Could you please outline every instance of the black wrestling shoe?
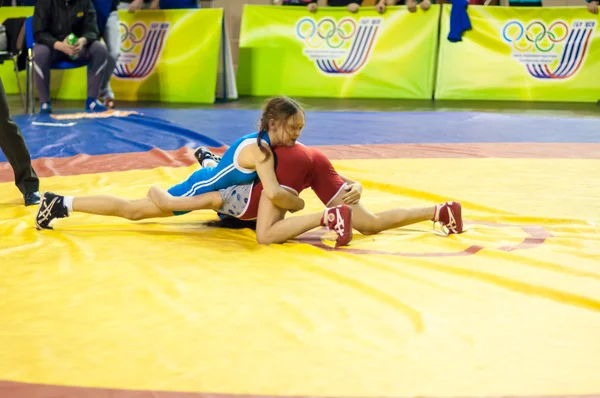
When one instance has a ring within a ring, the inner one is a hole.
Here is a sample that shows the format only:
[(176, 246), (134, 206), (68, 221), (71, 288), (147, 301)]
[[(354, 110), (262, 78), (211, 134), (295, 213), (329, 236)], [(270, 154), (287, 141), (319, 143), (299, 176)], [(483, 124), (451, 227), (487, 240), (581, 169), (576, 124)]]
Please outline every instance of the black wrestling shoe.
[(43, 196), (36, 217), (35, 223), (38, 230), (43, 229), (54, 229), (48, 225), (51, 221), (57, 218), (64, 218), (69, 216), (66, 208), (64, 204), (64, 197), (46, 191)]
[(204, 167), (203, 162), (208, 159), (215, 161), (216, 163), (220, 163), (221, 157), (216, 155), (212, 152), (206, 147), (202, 146), (202, 147), (197, 148), (194, 154), (195, 157), (202, 167)]

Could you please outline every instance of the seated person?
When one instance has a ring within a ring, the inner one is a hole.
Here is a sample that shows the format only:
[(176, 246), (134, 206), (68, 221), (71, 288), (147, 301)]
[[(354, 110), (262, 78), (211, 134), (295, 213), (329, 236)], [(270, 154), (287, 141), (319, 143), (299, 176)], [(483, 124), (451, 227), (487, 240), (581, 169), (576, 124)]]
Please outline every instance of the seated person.
[[(33, 30), (35, 42), (34, 49), (34, 77), (41, 103), (40, 113), (51, 113), (50, 92), (50, 76), (51, 66), (54, 62), (71, 60), (75, 59), (84, 60), (88, 63), (87, 82), (87, 93), (88, 97), (85, 106), (86, 110), (96, 112), (106, 111), (106, 108), (98, 99), (101, 84), (105, 75), (108, 55), (106, 46), (100, 41), (94, 5), (90, 0), (38, 0), (34, 8), (33, 23)], [(79, 38), (73, 46), (67, 42), (67, 37), (72, 33)]]

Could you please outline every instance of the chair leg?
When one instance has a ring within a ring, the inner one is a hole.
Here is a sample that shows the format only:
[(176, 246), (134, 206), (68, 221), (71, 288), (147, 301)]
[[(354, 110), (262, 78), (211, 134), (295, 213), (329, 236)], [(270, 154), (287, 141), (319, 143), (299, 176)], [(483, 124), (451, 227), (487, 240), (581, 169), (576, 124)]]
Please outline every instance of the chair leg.
[(22, 87), (19, 76), (18, 65), (18, 56), (13, 56), (12, 61), (13, 59), (13, 64), (16, 78), (22, 102), (24, 108), (24, 112), (27, 113), (27, 109), (26, 102), (22, 88)]
[(32, 49), (28, 49), (28, 54), (26, 66), (26, 106), (27, 110), (26, 112), (30, 115), (34, 114), (33, 108), (34, 104), (33, 75), (33, 53)]

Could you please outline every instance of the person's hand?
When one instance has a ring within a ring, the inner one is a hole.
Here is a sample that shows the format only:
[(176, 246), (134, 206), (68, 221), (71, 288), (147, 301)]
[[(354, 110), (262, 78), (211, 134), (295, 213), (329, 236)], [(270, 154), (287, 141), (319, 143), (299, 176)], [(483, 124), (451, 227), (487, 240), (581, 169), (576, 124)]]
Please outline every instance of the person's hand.
[(416, 1), (414, 0), (408, 0), (406, 1), (406, 5), (407, 7), (409, 12), (413, 13), (415, 12), (417, 8)]
[(129, 7), (128, 10), (130, 13), (134, 13), (136, 11), (141, 9), (143, 4), (143, 0), (135, 0), (131, 2)]
[(55, 49), (65, 54), (70, 57), (74, 57), (77, 53), (75, 50), (75, 46), (69, 45), (66, 41), (66, 37), (65, 40), (61, 42), (59, 41), (55, 42), (54, 46), (54, 50)]
[(150, 4), (148, 8), (151, 10), (159, 10), (160, 8), (159, 4), (159, 0), (153, 0)]
[(587, 6), (590, 13), (591, 12), (593, 14), (598, 14), (598, 11), (599, 1), (590, 1)]
[(362, 185), (359, 183), (352, 183), (354, 184), (347, 185), (344, 189), (345, 192), (342, 199), (344, 203), (349, 205), (353, 205), (358, 203), (361, 197), (362, 189)]
[(318, 8), (318, 4), (316, 3), (311, 3), (307, 5), (307, 7), (308, 11), (313, 13), (316, 12)]
[(347, 7), (348, 11), (350, 11), (352, 13), (356, 13), (359, 9), (360, 8), (359, 4), (355, 3), (349, 3)]
[(382, 14), (385, 12), (386, 5), (385, 4), (385, 0), (380, 0), (376, 5), (375, 7), (376, 11)]
[(77, 54), (83, 50), (83, 49), (87, 44), (87, 39), (83, 37), (82, 37), (78, 39), (73, 47), (74, 47), (75, 54)]
[(423, 11), (427, 11), (431, 6), (430, 0), (423, 0), (420, 4), (420, 6)]

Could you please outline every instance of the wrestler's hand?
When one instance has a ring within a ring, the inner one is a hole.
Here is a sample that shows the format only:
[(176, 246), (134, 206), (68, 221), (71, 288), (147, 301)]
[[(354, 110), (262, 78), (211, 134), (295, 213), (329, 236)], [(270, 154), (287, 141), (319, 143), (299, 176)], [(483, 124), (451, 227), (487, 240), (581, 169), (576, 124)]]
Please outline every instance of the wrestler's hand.
[(352, 205), (357, 204), (360, 199), (362, 191), (362, 185), (357, 182), (352, 184), (348, 185), (344, 188), (345, 192), (342, 198), (343, 202), (346, 204)]
[(147, 195), (150, 200), (160, 209), (164, 211), (170, 211), (169, 203), (171, 196), (168, 192), (161, 188), (157, 186), (152, 186), (149, 190)]

